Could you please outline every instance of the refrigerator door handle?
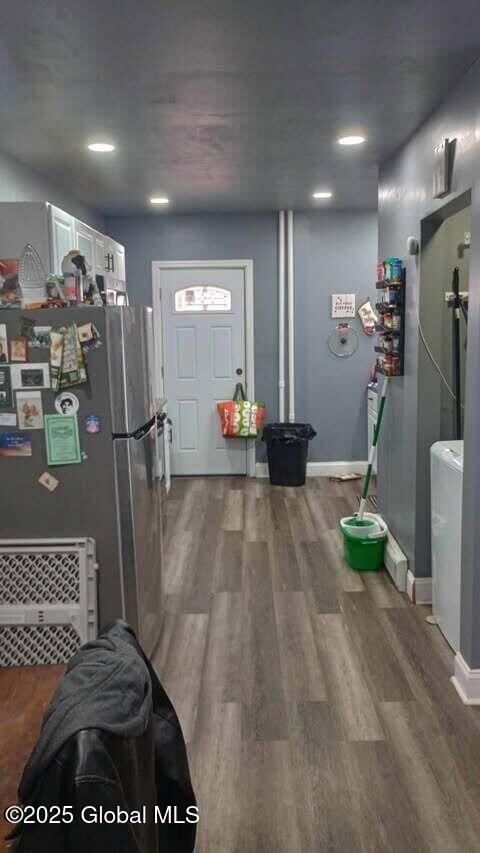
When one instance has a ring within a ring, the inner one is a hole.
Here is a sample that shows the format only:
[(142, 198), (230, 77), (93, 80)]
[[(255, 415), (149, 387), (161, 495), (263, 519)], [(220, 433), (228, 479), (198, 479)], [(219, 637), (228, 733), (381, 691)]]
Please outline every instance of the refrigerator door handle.
[(155, 415), (147, 422), (135, 430), (131, 432), (123, 433), (113, 433), (112, 436), (113, 439), (134, 439), (138, 441), (143, 440), (156, 425), (157, 420), (157, 416)]
[(138, 441), (143, 440), (152, 430), (155, 427), (159, 428), (163, 426), (166, 416), (162, 413), (157, 412), (150, 420), (132, 432), (124, 433), (112, 433), (112, 439), (130, 439), (132, 438)]

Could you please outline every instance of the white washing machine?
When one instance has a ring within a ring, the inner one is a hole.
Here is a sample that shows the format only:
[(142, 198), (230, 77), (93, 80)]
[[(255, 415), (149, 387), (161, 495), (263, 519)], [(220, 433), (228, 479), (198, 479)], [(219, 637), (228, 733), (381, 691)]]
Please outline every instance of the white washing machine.
[(440, 629), (455, 652), (460, 651), (460, 611), (461, 565), (462, 492), (463, 470), (463, 441), (453, 440), (437, 442), (431, 448), (431, 520), (433, 612), (438, 621)]

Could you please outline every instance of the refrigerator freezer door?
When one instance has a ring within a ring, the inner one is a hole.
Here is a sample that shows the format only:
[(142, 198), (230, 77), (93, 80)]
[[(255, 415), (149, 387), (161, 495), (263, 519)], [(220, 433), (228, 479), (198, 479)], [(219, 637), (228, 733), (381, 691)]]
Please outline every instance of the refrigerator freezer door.
[(128, 439), (117, 439), (113, 442), (116, 473), (119, 517), (119, 532), (122, 567), (122, 595), (124, 606), (124, 617), (134, 628), (146, 654), (151, 655), (158, 641), (161, 624), (162, 598), (162, 539), (160, 482), (155, 475), (154, 459), (156, 451), (156, 426), (142, 440)]
[(111, 395), (112, 433), (129, 433), (137, 429), (149, 420), (154, 413), (153, 382), (153, 365), (150, 352), (152, 335), (152, 309), (144, 307), (112, 307), (106, 311), (107, 329), (107, 339)]
[[(135, 629), (147, 655), (151, 654), (158, 639), (161, 616), (161, 588), (162, 550), (160, 488), (157, 477), (158, 441), (156, 423), (141, 440), (133, 438), (117, 438), (113, 440), (119, 524), (118, 532), (122, 566), (122, 590), (125, 618)], [(131, 434), (149, 421), (154, 415), (152, 344), (152, 310), (144, 307), (111, 307), (107, 309), (107, 341), (112, 421), (112, 433)]]

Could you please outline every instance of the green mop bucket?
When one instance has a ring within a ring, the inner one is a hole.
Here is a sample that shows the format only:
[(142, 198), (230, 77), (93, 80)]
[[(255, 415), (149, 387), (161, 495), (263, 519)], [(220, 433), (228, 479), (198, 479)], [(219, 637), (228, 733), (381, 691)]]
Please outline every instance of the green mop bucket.
[[(388, 534), (386, 530), (382, 530), (378, 533), (367, 536), (352, 535), (348, 530), (348, 525), (340, 523), (339, 526), (343, 536), (345, 558), (351, 568), (357, 571), (380, 571), (384, 564), (384, 552)], [(341, 520), (345, 522), (346, 518)]]

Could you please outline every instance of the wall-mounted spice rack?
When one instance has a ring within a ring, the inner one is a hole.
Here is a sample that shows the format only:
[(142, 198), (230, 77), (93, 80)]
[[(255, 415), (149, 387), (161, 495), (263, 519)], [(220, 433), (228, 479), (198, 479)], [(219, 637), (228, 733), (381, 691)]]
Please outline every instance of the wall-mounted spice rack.
[(378, 265), (376, 287), (379, 299), (376, 304), (376, 310), (379, 320), (376, 324), (377, 342), (375, 349), (377, 356), (376, 368), (377, 372), (392, 377), (404, 375), (405, 325), (405, 298), (406, 270), (398, 259), (390, 259)]

